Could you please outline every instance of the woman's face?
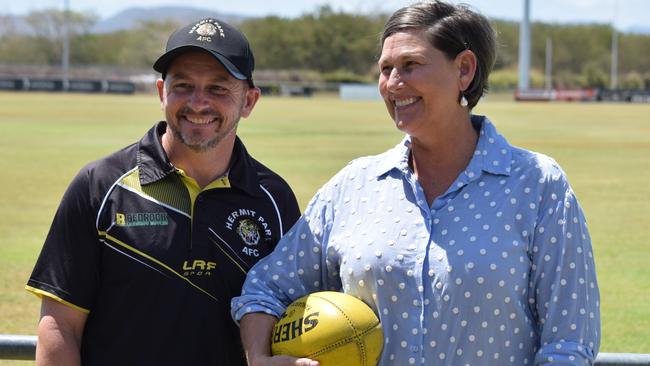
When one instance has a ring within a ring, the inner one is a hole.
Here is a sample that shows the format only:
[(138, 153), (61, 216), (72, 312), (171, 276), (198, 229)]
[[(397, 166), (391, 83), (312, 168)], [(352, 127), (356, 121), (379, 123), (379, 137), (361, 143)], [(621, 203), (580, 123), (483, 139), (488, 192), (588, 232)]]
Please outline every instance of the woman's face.
[(385, 39), (378, 64), (380, 69), (379, 89), (390, 115), (395, 122), (398, 129), (414, 137), (435, 129), (437, 121), (447, 121), (460, 107), (458, 103), (458, 98), (460, 90), (460, 70), (455, 61), (449, 59), (439, 50), (432, 46), (423, 31), (413, 30), (396, 33)]

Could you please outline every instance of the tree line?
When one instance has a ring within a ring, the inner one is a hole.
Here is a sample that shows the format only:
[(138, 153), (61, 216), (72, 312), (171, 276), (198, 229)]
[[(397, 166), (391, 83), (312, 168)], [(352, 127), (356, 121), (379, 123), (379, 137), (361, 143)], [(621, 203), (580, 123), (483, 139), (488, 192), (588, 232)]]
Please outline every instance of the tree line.
[[(378, 39), (387, 14), (361, 15), (335, 11), (324, 5), (313, 12), (296, 18), (284, 18), (273, 16), (246, 19), (238, 25), (248, 37), (256, 57), (256, 70), (273, 75), (283, 75), (290, 71), (293, 78), (342, 82), (375, 82), (378, 74), (376, 63), (379, 52)], [(532, 24), (531, 83), (533, 87), (543, 87), (547, 38), (552, 42), (553, 85), (559, 87), (606, 87), (610, 86), (611, 50), (613, 27), (602, 24), (551, 24), (538, 22)], [(98, 19), (92, 14), (70, 12), (68, 16), (70, 40), (70, 66), (108, 66), (137, 70), (149, 69), (164, 47), (168, 35), (181, 25), (172, 21), (144, 22), (134, 29), (98, 34), (89, 31)], [(61, 61), (64, 26), (64, 13), (58, 10), (33, 11), (25, 17), (32, 30), (29, 34), (16, 32), (9, 22), (0, 22), (0, 65), (59, 65)], [(618, 38), (618, 78), (620, 88), (650, 88), (650, 35), (619, 33)], [(497, 32), (498, 58), (490, 81), (493, 88), (511, 88), (517, 85), (518, 36), (519, 23), (493, 19), (493, 25)]]

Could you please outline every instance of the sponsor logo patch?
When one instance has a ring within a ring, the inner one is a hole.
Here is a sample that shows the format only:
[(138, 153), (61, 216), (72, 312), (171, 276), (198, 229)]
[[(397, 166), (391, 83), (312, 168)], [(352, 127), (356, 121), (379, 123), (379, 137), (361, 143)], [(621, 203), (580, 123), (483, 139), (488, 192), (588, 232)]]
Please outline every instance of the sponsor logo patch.
[(182, 267), (183, 271), (183, 275), (187, 277), (192, 276), (212, 276), (212, 270), (216, 268), (216, 264), (217, 263), (198, 259), (191, 261), (184, 261)]
[(118, 226), (128, 227), (143, 226), (164, 226), (168, 225), (168, 218), (166, 212), (149, 212), (127, 213), (121, 213), (117, 212), (115, 219), (115, 224)]

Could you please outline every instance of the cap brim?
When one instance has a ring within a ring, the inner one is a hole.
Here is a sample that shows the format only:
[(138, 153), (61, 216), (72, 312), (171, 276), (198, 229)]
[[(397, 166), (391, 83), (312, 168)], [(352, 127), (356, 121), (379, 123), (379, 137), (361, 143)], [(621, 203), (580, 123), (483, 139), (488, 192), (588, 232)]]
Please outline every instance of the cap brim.
[(243, 74), (224, 56), (214, 51), (197, 46), (182, 46), (168, 51), (157, 59), (157, 60), (153, 65), (153, 69), (158, 72), (165, 74), (174, 59), (178, 56), (186, 52), (193, 50), (201, 50), (209, 53), (215, 57), (234, 78), (241, 80), (248, 80), (249, 78)]

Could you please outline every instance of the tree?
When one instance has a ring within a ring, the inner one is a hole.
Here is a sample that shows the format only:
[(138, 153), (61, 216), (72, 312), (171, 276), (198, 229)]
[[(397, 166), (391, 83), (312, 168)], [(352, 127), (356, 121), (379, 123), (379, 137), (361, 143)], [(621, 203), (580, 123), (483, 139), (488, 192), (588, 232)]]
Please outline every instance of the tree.
[[(34, 35), (32, 42), (38, 47), (46, 63), (50, 65), (58, 65), (61, 61), (63, 50), (63, 42), (65, 31), (66, 12), (54, 9), (47, 9), (45, 10), (31, 12), (26, 18), (28, 25), (32, 28)], [(70, 11), (67, 15), (68, 25), (68, 32), (70, 39), (80, 34), (87, 34), (96, 20), (96, 16), (92, 14), (87, 14)]]
[[(387, 16), (383, 14), (361, 15), (334, 11), (331, 7), (322, 6), (297, 18), (264, 17), (247, 19), (239, 25), (251, 43), (256, 59), (256, 70), (284, 70), (293, 77), (318, 74), (321, 79), (342, 81), (376, 79), (377, 73), (376, 60), (379, 53), (378, 39)], [(545, 65), (545, 48), (547, 36), (553, 40), (553, 79), (555, 85), (562, 87), (608, 86), (609, 81), (612, 29), (610, 25), (598, 24), (562, 24), (534, 23), (532, 29), (531, 74), (542, 75)], [(90, 30), (96, 19), (95, 15), (70, 12), (70, 65), (110, 65), (126, 69), (149, 69), (164, 48), (168, 35), (182, 24), (171, 21), (158, 21), (146, 22), (133, 29), (110, 33), (92, 34)], [(32, 12), (25, 19), (32, 29), (31, 33), (18, 33), (10, 18), (0, 16), (0, 63), (11, 64), (60, 65), (63, 37), (63, 12), (57, 9)], [(619, 78), (627, 86), (648, 86), (650, 81), (650, 35), (620, 33), (619, 38)], [(497, 33), (498, 52), (493, 80), (495, 87), (510, 87), (517, 76), (519, 23), (493, 19), (492, 23)], [(532, 76), (535, 87), (542, 85)]]
[(368, 73), (376, 60), (378, 35), (384, 20), (381, 16), (373, 17), (334, 12), (330, 7), (324, 6), (317, 9), (315, 14), (307, 14), (295, 19), (287, 19), (275, 17), (269, 17), (248, 20), (240, 26), (250, 41), (256, 57), (256, 67), (262, 69), (309, 69), (325, 72), (340, 70), (347, 70), (354, 73)]

